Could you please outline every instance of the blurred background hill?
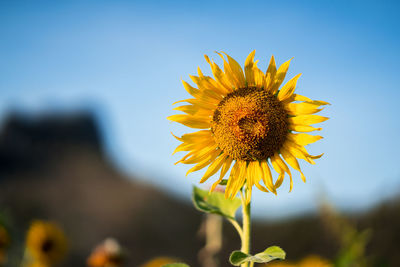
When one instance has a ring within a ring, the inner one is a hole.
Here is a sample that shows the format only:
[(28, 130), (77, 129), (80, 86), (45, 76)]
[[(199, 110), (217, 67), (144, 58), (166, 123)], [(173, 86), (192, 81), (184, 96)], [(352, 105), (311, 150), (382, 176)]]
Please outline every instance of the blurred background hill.
[[(200, 216), (187, 204), (183, 204), (148, 185), (129, 179), (118, 171), (110, 162), (104, 154), (102, 141), (94, 117), (87, 113), (78, 113), (73, 115), (57, 116), (47, 115), (35, 118), (27, 118), (20, 114), (11, 114), (4, 124), (0, 136), (1, 174), (0, 184), (0, 206), (6, 209), (14, 221), (14, 226), (25, 230), (33, 219), (40, 218), (58, 221), (64, 226), (70, 239), (71, 253), (71, 266), (85, 266), (85, 260), (94, 246), (105, 238), (111, 236), (121, 241), (131, 252), (132, 266), (136, 266), (142, 261), (161, 252), (167, 255), (173, 254), (177, 240), (197, 231)], [(193, 259), (200, 242), (186, 238), (185, 243), (181, 247), (181, 255)]]
[[(5, 215), (12, 221), (12, 228), (17, 233), (14, 245), (23, 242), (23, 233), (16, 229), (26, 229), (32, 220), (38, 218), (58, 221), (64, 228), (70, 240), (70, 253), (65, 266), (85, 266), (86, 259), (93, 247), (105, 238), (111, 236), (117, 238), (125, 248), (129, 256), (127, 266), (138, 266), (152, 257), (166, 255), (181, 259), (194, 266), (200, 266), (196, 255), (204, 244), (203, 238), (198, 234), (203, 216), (188, 203), (175, 198), (151, 185), (139, 181), (120, 172), (109, 159), (103, 148), (102, 134), (99, 130), (96, 119), (89, 111), (61, 114), (44, 114), (40, 116), (30, 117), (20, 113), (11, 113), (4, 122), (0, 132), (0, 207)], [(337, 255), (340, 245), (340, 241), (323, 220), (324, 216), (320, 214), (312, 214), (272, 221), (259, 220), (254, 223), (254, 251), (260, 250), (269, 244), (276, 244), (285, 248), (289, 259), (298, 259), (310, 253), (318, 254), (331, 259)], [(372, 236), (367, 248), (367, 253), (373, 262), (380, 262), (380, 266), (400, 266), (400, 261), (397, 253), (400, 249), (400, 199), (392, 199), (367, 212), (352, 215), (346, 218), (360, 229), (371, 229)], [(223, 251), (218, 255), (223, 267), (230, 251), (239, 248), (239, 241), (230, 225), (225, 225)]]

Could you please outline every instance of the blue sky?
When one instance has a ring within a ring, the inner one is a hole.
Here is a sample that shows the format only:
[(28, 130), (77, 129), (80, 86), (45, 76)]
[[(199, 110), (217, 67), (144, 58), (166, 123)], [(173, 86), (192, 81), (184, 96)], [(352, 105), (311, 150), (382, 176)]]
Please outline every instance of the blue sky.
[(0, 1), (0, 120), (11, 110), (19, 109), (33, 115), (48, 111), (71, 111), (77, 109), (91, 109), (98, 115), (110, 156), (123, 171), (155, 184), (188, 201), (192, 184), (199, 180), (201, 172), (184, 177), (188, 166), (172, 165), (183, 155), (170, 156), (177, 143), (170, 135), (171, 131), (181, 134), (188, 130), (165, 119), (172, 114), (172, 102), (188, 97), (179, 79), (189, 80), (188, 74), (195, 74), (198, 65), (209, 75), (210, 71), (204, 59), (204, 53), (220, 62), (213, 51), (226, 51), (242, 64), (249, 53), (255, 49), (259, 65), (264, 71), (272, 53), (279, 64), (294, 56), (288, 76), (303, 73), (297, 88), (304, 95), (332, 103), (322, 114), (332, 118), (323, 124), (323, 140), (308, 149), (315, 154), (326, 153), (314, 166), (301, 165), (309, 181), (305, 184), (296, 176), (293, 193), (288, 194), (287, 180), (277, 197), (263, 193), (256, 193), (254, 203), (256, 216), (275, 217), (297, 214), (315, 209), (318, 197), (323, 195), (342, 209), (353, 210), (365, 209), (384, 199), (400, 192), (399, 136), (400, 126), (396, 106), (400, 96), (397, 80), (399, 71), (400, 23), (397, 12), (399, 5), (393, 1), (250, 1), (243, 5), (244, 1), (220, 1), (198, 2), (178, 1), (168, 2), (148, 1), (144, 2), (118, 1)]

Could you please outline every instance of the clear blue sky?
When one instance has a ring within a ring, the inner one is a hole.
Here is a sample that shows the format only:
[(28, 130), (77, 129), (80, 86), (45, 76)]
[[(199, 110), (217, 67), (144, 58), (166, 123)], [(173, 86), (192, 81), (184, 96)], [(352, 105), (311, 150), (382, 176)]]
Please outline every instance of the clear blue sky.
[(125, 172), (143, 177), (151, 183), (164, 188), (188, 201), (192, 184), (199, 180), (202, 172), (183, 177), (188, 167), (172, 165), (183, 155), (170, 156), (178, 142), (171, 137), (170, 130), (182, 135), (186, 129), (165, 119), (172, 114), (172, 102), (188, 97), (179, 79), (195, 73), (198, 65), (209, 75), (210, 71), (203, 57), (205, 53), (220, 61), (213, 52), (224, 50), (243, 64), (247, 55), (254, 49), (261, 68), (265, 69), (270, 57), (273, 53), (279, 64), (294, 56), (288, 77), (303, 73), (297, 87), (301, 93), (314, 99), (321, 99), (333, 103), (323, 113), (332, 119), (323, 124), (323, 140), (308, 149), (315, 154), (326, 153), (315, 165), (301, 164), (309, 181), (305, 184), (296, 176), (293, 193), (288, 194), (288, 180), (276, 197), (262, 193), (255, 194), (255, 209), (257, 216), (273, 217), (300, 213), (315, 208), (318, 196), (322, 194), (343, 209), (363, 209), (400, 192), (399, 136), (400, 126), (397, 107), (400, 97), (398, 81), (400, 56), (400, 21), (398, 17), (399, 5), (394, 1), (247, 1), (208, 1), (139, 2), (123, 1), (0, 1), (0, 120), (10, 109), (21, 109), (31, 114), (36, 114), (46, 111), (68, 111), (80, 108), (90, 108), (98, 114), (110, 155)]

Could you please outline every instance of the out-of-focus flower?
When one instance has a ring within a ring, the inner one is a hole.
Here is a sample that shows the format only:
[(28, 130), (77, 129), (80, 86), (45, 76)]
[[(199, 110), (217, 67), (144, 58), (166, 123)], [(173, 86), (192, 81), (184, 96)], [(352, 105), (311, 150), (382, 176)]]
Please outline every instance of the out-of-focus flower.
[(10, 244), (10, 237), (6, 228), (2, 225), (0, 225), (0, 265), (5, 264), (7, 260), (7, 250)]
[(108, 238), (95, 248), (92, 253), (89, 257), (87, 261), (88, 266), (93, 267), (118, 267), (122, 265), (124, 259), (122, 250), (120, 245), (114, 238)]
[(264, 267), (264, 266), (267, 267), (296, 267), (298, 266), (290, 262), (285, 260), (286, 261), (275, 261), (267, 264), (261, 265)]
[(293, 263), (289, 261), (282, 261), (274, 262), (267, 264), (266, 264), (262, 266), (269, 267), (333, 267), (333, 264), (319, 256), (315, 255), (311, 255), (304, 258), (297, 263)]
[[(311, 164), (315, 164), (314, 159), (319, 158), (323, 155), (311, 156), (304, 147), (323, 138), (305, 133), (322, 129), (309, 126), (329, 119), (315, 114), (323, 109), (320, 107), (329, 103), (322, 101), (316, 101), (294, 93), (299, 75), (297, 75), (280, 88), (288, 69), (290, 60), (284, 63), (277, 69), (273, 56), (265, 74), (257, 66), (258, 61), (254, 61), (255, 50), (246, 59), (244, 69), (230, 56), (226, 55), (228, 61), (219, 53), (224, 63), (224, 70), (220, 69), (218, 65), (205, 56), (211, 67), (215, 79), (205, 75), (198, 69), (198, 76), (190, 76), (193, 82), (198, 85), (196, 89), (183, 80), (184, 87), (193, 98), (183, 100), (175, 103), (185, 102), (188, 104), (174, 108), (186, 114), (172, 115), (168, 119), (192, 128), (201, 130), (175, 138), (182, 142), (173, 152), (189, 151), (178, 163), (191, 164), (197, 164), (187, 172), (189, 173), (208, 167), (200, 182), (204, 182), (210, 177), (221, 170), (219, 178), (213, 185), (211, 191), (219, 184), (230, 169), (233, 162), (225, 193), (225, 198), (234, 198), (245, 182), (248, 189), (246, 195), (247, 203), (251, 198), (251, 192), (253, 185), (265, 192), (271, 191), (276, 194), (276, 189), (280, 187), (287, 172), (290, 178), (290, 191), (293, 187), (292, 175), (287, 165), (300, 172), (301, 177), (305, 182), (305, 177), (301, 170), (297, 159), (302, 159)], [(275, 183), (272, 177), (269, 163), (279, 175)]]
[(49, 267), (51, 266), (46, 263), (38, 261), (35, 261), (26, 266), (27, 267)]
[(170, 264), (178, 262), (177, 260), (172, 258), (166, 257), (157, 257), (153, 259), (152, 259), (139, 267), (162, 267), (163, 265)]
[(329, 260), (324, 259), (319, 256), (315, 255), (310, 255), (303, 259), (299, 262), (298, 267), (333, 267), (333, 264), (328, 261)]
[(40, 264), (52, 265), (61, 261), (65, 256), (67, 249), (67, 241), (63, 231), (61, 229), (57, 224), (51, 222), (41, 221), (34, 221), (31, 225), (28, 231), (26, 241), (26, 248), (35, 263)]

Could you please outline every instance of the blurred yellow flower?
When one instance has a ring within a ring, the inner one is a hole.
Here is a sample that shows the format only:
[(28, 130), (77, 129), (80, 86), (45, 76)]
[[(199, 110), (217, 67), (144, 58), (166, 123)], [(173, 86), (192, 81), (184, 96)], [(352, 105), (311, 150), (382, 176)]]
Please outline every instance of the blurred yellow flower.
[(2, 225), (0, 225), (0, 265), (5, 264), (7, 260), (7, 250), (10, 244), (10, 237), (6, 228)]
[(104, 241), (104, 242), (97, 246), (89, 257), (87, 261), (88, 266), (93, 267), (117, 267), (122, 265), (123, 260), (123, 256), (121, 247), (115, 239), (109, 238)]
[(283, 261), (274, 261), (276, 262), (272, 262), (267, 264), (265, 264), (261, 266), (270, 267), (296, 267), (298, 266), (289, 262)]
[(162, 267), (163, 265), (170, 264), (178, 262), (177, 260), (172, 258), (166, 257), (158, 257), (153, 259), (140, 266), (143, 267)]
[(31, 225), (28, 231), (26, 241), (26, 246), (27, 250), (32, 258), (36, 264), (46, 264), (51, 265), (60, 262), (64, 257), (66, 253), (67, 247), (67, 241), (65, 236), (63, 232), (59, 226), (53, 223), (44, 221), (34, 221)]
[(333, 267), (333, 264), (331, 263), (327, 260), (320, 257), (316, 255), (311, 255), (304, 258), (297, 263), (293, 263), (288, 261), (278, 261), (263, 265), (263, 266), (268, 267)]
[(51, 266), (47, 264), (39, 261), (35, 261), (26, 266), (29, 267), (49, 267)]
[(327, 260), (320, 257), (316, 255), (312, 255), (303, 259), (299, 262), (298, 267), (333, 267), (333, 264), (331, 263)]
[[(224, 71), (206, 56), (205, 57), (211, 68), (214, 78), (204, 75), (198, 68), (198, 76), (189, 76), (198, 88), (194, 88), (183, 80), (184, 87), (193, 98), (182, 100), (175, 103), (188, 103), (173, 109), (187, 113), (169, 116), (168, 119), (199, 130), (176, 138), (182, 142), (173, 152), (188, 151), (188, 154), (176, 163), (195, 164), (186, 174), (208, 167), (200, 182), (204, 182), (210, 177), (221, 170), (219, 178), (213, 185), (211, 191), (220, 183), (233, 164), (225, 192), (225, 198), (234, 198), (245, 182), (248, 188), (246, 198), (250, 202), (251, 190), (254, 185), (263, 191), (276, 193), (276, 189), (280, 187), (287, 172), (290, 178), (290, 191), (293, 185), (292, 178), (288, 165), (300, 172), (301, 177), (305, 182), (305, 177), (301, 170), (297, 159), (302, 159), (311, 164), (315, 164), (314, 159), (319, 158), (323, 155), (311, 156), (304, 147), (323, 138), (304, 133), (322, 129), (309, 126), (324, 121), (328, 118), (313, 114), (322, 110), (321, 106), (329, 104), (323, 101), (316, 101), (294, 93), (299, 75), (297, 75), (280, 88), (288, 70), (290, 61), (285, 62), (277, 70), (274, 57), (271, 58), (267, 72), (263, 73), (257, 66), (258, 60), (254, 62), (255, 50), (246, 59), (244, 69), (232, 58), (226, 54), (227, 62), (223, 54), (219, 53), (224, 63)], [(271, 166), (280, 175), (274, 183), (270, 170)]]

